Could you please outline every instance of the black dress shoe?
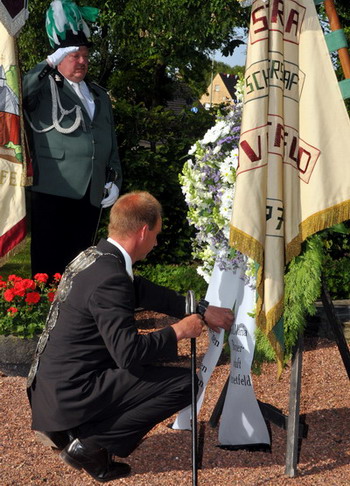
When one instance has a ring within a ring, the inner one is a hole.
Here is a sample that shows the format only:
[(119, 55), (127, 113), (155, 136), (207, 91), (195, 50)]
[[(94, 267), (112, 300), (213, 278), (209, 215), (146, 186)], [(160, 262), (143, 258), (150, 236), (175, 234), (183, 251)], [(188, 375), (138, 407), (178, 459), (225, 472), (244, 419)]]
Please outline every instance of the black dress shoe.
[(54, 432), (40, 431), (34, 431), (36, 437), (39, 441), (45, 445), (59, 450), (63, 450), (75, 437), (72, 431), (68, 430), (69, 431), (58, 431)]
[(106, 449), (91, 449), (85, 446), (78, 439), (74, 439), (60, 454), (60, 456), (65, 463), (79, 470), (83, 469), (92, 477), (97, 481), (102, 482), (107, 482), (118, 478), (127, 476), (131, 470), (130, 466), (124, 463), (113, 462), (110, 455)]

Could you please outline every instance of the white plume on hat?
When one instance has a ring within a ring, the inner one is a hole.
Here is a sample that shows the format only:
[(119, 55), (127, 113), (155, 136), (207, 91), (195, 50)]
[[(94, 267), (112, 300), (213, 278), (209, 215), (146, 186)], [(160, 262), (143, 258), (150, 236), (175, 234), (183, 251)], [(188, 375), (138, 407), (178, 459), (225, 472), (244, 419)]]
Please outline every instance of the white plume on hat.
[(49, 8), (46, 13), (46, 30), (52, 47), (63, 45), (61, 42), (66, 40), (66, 35), (69, 30), (72, 34), (77, 35), (83, 33), (87, 40), (90, 36), (90, 30), (84, 19), (94, 22), (99, 14), (99, 9), (92, 7), (80, 7), (70, 0), (53, 0), (51, 3)]

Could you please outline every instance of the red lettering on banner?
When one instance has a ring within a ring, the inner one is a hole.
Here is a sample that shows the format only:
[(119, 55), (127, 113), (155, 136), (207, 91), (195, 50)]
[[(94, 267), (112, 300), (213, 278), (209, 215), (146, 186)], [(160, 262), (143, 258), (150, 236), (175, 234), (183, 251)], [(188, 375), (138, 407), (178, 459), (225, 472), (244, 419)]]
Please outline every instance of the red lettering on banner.
[(260, 17), (257, 16), (257, 12), (261, 10), (265, 11), (264, 10), (264, 6), (261, 6), (252, 12), (252, 20), (254, 24), (254, 25), (260, 22), (262, 22), (262, 26), (254, 31), (256, 33), (257, 33), (269, 30), (268, 29), (268, 21), (264, 11), (263, 13), (264, 14)]
[[(272, 23), (277, 23), (279, 17), (281, 25), (283, 26), (284, 24), (284, 17), (283, 19), (284, 13), (284, 1), (282, 0), (275, 0), (273, 3), (272, 9), (271, 20)], [(279, 6), (281, 5), (281, 10), (279, 10)]]
[(245, 140), (243, 140), (240, 144), (241, 147), (244, 151), (252, 163), (255, 162), (260, 161), (262, 157), (261, 144), (261, 138), (259, 134), (257, 138), (258, 148), (258, 154), (254, 151), (250, 144)]
[(282, 124), (278, 123), (277, 124), (275, 134), (275, 141), (274, 143), (275, 147), (281, 147), (281, 142), (285, 144), (284, 141), (284, 127)]
[(295, 162), (297, 163), (298, 159), (297, 160), (296, 150), (297, 152), (298, 141), (296, 137), (294, 136), (291, 143), (289, 154), (289, 158)]
[[(262, 4), (261, 2), (257, 2), (257, 7), (253, 8), (251, 16), (252, 28), (250, 29), (251, 43), (266, 39), (269, 30), (282, 33), (286, 42), (298, 43), (302, 23), (304, 19), (306, 10), (304, 6), (300, 4), (295, 0), (271, 0), (273, 1)], [(271, 4), (270, 11), (269, 8), (270, 3)]]
[[(312, 158), (312, 154), (303, 147), (299, 147), (298, 154), (298, 158), (297, 163), (299, 171), (304, 175), (307, 171)], [(303, 156), (306, 156), (306, 160), (305, 162), (305, 157)]]
[(299, 28), (299, 12), (295, 11), (297, 10), (292, 9), (289, 15), (286, 27), (286, 32), (290, 33), (293, 25), (295, 25), (295, 36), (297, 36)]
[(277, 115), (269, 114), (267, 124), (241, 134), (240, 147), (239, 166), (237, 170), (237, 175), (247, 171), (260, 169), (266, 166), (270, 160), (276, 161), (280, 159), (281, 163), (293, 167), (298, 173), (301, 180), (308, 183), (320, 155), (320, 150), (300, 138), (297, 129), (283, 124), (283, 118)]

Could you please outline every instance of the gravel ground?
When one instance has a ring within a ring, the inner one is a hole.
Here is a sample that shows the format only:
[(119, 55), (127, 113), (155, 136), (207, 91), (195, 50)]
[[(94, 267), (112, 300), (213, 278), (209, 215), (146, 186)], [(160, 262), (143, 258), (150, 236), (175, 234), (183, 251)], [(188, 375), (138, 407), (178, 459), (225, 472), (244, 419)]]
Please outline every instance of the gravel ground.
[[(306, 338), (303, 359), (301, 402), (301, 411), (308, 426), (308, 437), (302, 440), (297, 474), (293, 479), (285, 475), (286, 431), (270, 423), (272, 450), (268, 452), (228, 451), (218, 448), (217, 429), (210, 426), (208, 421), (229, 373), (229, 363), (221, 358), (208, 387), (205, 401), (198, 419), (200, 455), (200, 468), (198, 472), (198, 486), (315, 485), (350, 486), (350, 393), (349, 380), (337, 347), (331, 340), (316, 338)], [(83, 472), (76, 471), (62, 463), (57, 453), (37, 442), (30, 428), (30, 412), (25, 393), (25, 378), (5, 376), (0, 376), (0, 486), (38, 485), (61, 486), (85, 486), (98, 484)], [(114, 481), (108, 484), (131, 486), (190, 486), (192, 482), (191, 461), (191, 433), (187, 431), (174, 431), (167, 426), (174, 420), (174, 416), (152, 430), (139, 447), (127, 460), (133, 471), (129, 477)], [(280, 380), (276, 380), (276, 365), (265, 364), (260, 376), (252, 376), (256, 395), (259, 400), (274, 406), (288, 414), (290, 368), (284, 371)], [(165, 322), (162, 315), (148, 320), (141, 316), (140, 325), (145, 333)], [(182, 366), (189, 366), (189, 343), (182, 343), (180, 349), (180, 361)], [(207, 347), (207, 335), (205, 331), (197, 341), (197, 355), (199, 360)]]

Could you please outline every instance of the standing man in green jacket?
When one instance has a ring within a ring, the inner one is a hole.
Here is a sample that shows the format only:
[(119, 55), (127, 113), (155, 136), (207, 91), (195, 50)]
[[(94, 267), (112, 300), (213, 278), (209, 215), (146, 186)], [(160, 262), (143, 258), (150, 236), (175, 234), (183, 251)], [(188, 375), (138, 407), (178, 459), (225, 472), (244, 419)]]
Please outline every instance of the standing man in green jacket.
[[(46, 273), (50, 276), (57, 272), (63, 273), (65, 266), (82, 250), (91, 244), (99, 220), (100, 208), (110, 207), (118, 197), (122, 179), (111, 102), (105, 90), (87, 79), (89, 48), (92, 44), (88, 39), (89, 32), (84, 19), (95, 20), (99, 10), (90, 8), (90, 17), (74, 3), (67, 0), (54, 0), (47, 12), (46, 22), (48, 35), (55, 51), (24, 76), (23, 101), (29, 128), (29, 142), (33, 165), (33, 185), (31, 189), (31, 249), (32, 273)], [(79, 19), (80, 14), (80, 19), (72, 31), (72, 18)], [(63, 25), (64, 29), (61, 33), (57, 27)]]

